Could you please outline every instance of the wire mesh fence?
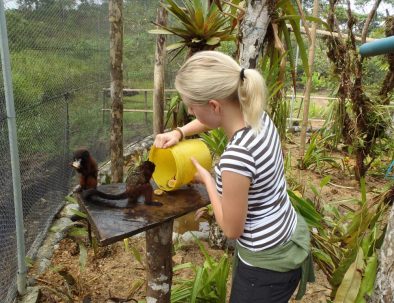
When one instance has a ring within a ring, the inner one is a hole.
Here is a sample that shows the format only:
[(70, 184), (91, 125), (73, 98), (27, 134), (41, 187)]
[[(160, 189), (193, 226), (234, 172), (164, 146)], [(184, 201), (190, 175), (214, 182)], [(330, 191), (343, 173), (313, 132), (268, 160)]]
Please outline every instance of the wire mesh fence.
[[(26, 250), (29, 256), (35, 255), (55, 215), (63, 205), (64, 196), (70, 191), (75, 176), (68, 164), (74, 149), (83, 146), (88, 148), (99, 162), (108, 159), (110, 123), (110, 101), (105, 92), (110, 87), (109, 70), (109, 40), (108, 1), (94, 0), (9, 0), (4, 2), (9, 42), (15, 105), (22, 188)], [(155, 37), (147, 32), (154, 27), (151, 22), (155, 20), (158, 4), (157, 0), (125, 0), (124, 8), (124, 86), (130, 88), (153, 88)], [(16, 294), (16, 279), (17, 269), (14, 206), (6, 109), (3, 80), (1, 72), (0, 81), (0, 198), (0, 302), (12, 302)], [(152, 133), (152, 113), (124, 112), (124, 145), (138, 140)], [(152, 92), (141, 93), (124, 97), (125, 108), (152, 109)], [(166, 87), (172, 87), (173, 71), (178, 65), (174, 60), (168, 67), (166, 73)]]

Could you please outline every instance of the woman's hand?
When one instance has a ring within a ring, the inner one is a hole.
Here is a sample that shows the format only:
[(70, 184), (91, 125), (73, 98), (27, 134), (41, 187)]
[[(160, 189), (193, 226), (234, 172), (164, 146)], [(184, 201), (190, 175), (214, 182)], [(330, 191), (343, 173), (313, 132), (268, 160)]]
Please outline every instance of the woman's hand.
[(179, 131), (174, 130), (172, 131), (156, 135), (154, 142), (155, 143), (153, 143), (156, 148), (167, 148), (177, 144), (181, 138), (181, 133), (180, 135)]
[(195, 173), (194, 180), (192, 180), (196, 183), (202, 183), (206, 185), (208, 183), (213, 181), (213, 177), (212, 177), (211, 173), (202, 166), (200, 164), (194, 157), (191, 157), (191, 161), (192, 161), (197, 170), (196, 175)]

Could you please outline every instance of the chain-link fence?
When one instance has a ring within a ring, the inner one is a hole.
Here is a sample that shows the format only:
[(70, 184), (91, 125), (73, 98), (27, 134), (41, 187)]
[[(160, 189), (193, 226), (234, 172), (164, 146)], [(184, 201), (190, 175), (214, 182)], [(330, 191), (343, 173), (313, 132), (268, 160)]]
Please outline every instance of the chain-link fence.
[[(109, 87), (109, 40), (108, 1), (92, 0), (6, 0), (5, 4), (14, 93), (21, 174), (26, 250), (33, 257), (43, 239), (54, 216), (63, 205), (64, 197), (76, 182), (72, 178), (75, 174), (68, 165), (74, 149), (81, 146), (88, 147), (99, 162), (108, 159), (109, 149), (110, 114), (107, 110), (110, 106), (109, 96), (104, 93)], [(157, 0), (125, 0), (124, 5), (124, 86), (131, 88), (153, 88), (154, 45), (156, 37), (146, 32), (154, 27), (151, 22), (155, 20), (158, 4)], [(15, 225), (12, 181), (3, 79), (1, 73), (0, 80), (0, 221), (0, 302), (12, 302), (16, 293), (16, 275), (17, 271)], [(152, 113), (124, 112), (124, 141), (125, 145), (152, 133)], [(150, 92), (124, 97), (124, 108), (152, 109), (152, 96)], [(173, 83), (171, 68), (177, 68), (173, 62), (166, 72), (168, 88)]]

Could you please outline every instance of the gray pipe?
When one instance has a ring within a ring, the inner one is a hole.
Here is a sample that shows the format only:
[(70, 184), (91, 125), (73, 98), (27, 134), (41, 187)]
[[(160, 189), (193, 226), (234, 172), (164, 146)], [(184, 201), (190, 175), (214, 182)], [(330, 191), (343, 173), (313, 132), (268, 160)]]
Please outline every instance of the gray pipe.
[(13, 190), (15, 213), (16, 234), (17, 244), (17, 259), (18, 263), (17, 284), (17, 289), (20, 295), (24, 295), (26, 292), (26, 279), (27, 273), (25, 261), (25, 249), (24, 230), (22, 205), (21, 182), (20, 174), (19, 155), (17, 141), (16, 119), (14, 103), (11, 70), (10, 57), (6, 24), (4, 5), (3, 0), (0, 0), (0, 38), (1, 42), (0, 47), (4, 83), (7, 118), (9, 137), (10, 153), (12, 174)]

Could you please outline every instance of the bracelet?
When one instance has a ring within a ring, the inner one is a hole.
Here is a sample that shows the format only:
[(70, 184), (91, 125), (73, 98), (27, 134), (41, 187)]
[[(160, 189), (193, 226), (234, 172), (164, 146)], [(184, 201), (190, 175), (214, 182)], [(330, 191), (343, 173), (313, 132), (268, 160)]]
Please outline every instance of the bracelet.
[(182, 141), (184, 138), (185, 137), (183, 132), (180, 127), (178, 127), (174, 129), (175, 131), (179, 132), (181, 136), (179, 140), (180, 141)]

